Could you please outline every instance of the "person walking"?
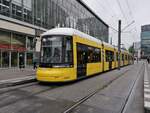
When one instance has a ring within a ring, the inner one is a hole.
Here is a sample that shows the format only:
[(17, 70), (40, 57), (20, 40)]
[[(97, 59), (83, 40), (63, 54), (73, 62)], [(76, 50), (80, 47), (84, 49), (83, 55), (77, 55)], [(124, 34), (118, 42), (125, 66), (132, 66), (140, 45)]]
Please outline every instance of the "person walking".
[(33, 63), (33, 68), (34, 70), (38, 68), (37, 67), (35, 60)]
[(149, 64), (150, 60), (150, 57), (147, 57), (147, 61)]
[(20, 70), (24, 71), (23, 70), (24, 67), (25, 69), (24, 62), (24, 58), (22, 54), (20, 54), (19, 57), (19, 66)]

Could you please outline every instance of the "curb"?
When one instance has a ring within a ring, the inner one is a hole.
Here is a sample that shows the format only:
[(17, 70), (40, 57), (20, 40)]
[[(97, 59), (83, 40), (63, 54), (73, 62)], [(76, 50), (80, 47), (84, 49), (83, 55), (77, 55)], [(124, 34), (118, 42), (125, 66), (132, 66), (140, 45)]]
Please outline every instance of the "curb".
[(147, 63), (145, 63), (145, 67), (144, 78), (144, 107), (145, 113), (150, 113), (150, 83), (148, 77), (147, 67)]
[(19, 85), (32, 82), (35, 82), (36, 80), (35, 76), (32, 76), (28, 77), (24, 77), (12, 79), (5, 80), (1, 80), (0, 83), (0, 88), (3, 88), (12, 86)]

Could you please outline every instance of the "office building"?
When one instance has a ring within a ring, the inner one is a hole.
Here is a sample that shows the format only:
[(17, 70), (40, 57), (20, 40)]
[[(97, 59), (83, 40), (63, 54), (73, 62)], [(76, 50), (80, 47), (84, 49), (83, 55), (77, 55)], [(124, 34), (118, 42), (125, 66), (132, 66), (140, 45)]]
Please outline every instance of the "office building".
[(150, 25), (145, 25), (141, 27), (141, 56), (142, 58), (146, 58), (150, 56)]
[(33, 61), (34, 60), (38, 62), (39, 61), (38, 56), (38, 55), (40, 48), (40, 38), (39, 38), (41, 33), (49, 29), (56, 27), (69, 27), (74, 28), (107, 42), (108, 42), (108, 25), (104, 22), (84, 3), (80, 0), (0, 0), (0, 66), (1, 68), (6, 67), (18, 67), (20, 63), (25, 64), (23, 65), (28, 66), (32, 65)]

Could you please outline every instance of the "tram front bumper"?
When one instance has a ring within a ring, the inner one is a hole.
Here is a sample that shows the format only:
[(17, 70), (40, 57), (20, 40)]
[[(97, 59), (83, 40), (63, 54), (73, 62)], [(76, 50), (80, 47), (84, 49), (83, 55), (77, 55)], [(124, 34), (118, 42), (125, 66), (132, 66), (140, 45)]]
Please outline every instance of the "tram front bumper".
[(70, 69), (66, 68), (51, 68), (53, 69), (49, 68), (39, 68), (38, 70), (37, 68), (36, 78), (38, 81), (49, 82), (58, 82), (71, 81), (76, 80), (75, 72), (73, 68), (68, 68)]

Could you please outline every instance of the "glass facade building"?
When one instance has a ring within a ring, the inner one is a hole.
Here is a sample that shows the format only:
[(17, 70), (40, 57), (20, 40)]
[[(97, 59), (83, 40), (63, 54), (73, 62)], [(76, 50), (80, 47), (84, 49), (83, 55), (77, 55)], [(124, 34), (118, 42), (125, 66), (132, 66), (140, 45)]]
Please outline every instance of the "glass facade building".
[(141, 54), (142, 56), (140, 57), (145, 58), (146, 58), (150, 56), (150, 25), (145, 25), (141, 27)]
[(77, 29), (90, 35), (102, 40), (103, 41), (108, 42), (108, 25), (104, 22), (88, 7), (80, 0), (0, 0), (0, 15), (20, 21), (29, 24), (33, 26), (36, 26), (35, 30), (35, 34), (31, 34), (27, 33), (19, 32), (19, 28), (17, 32), (12, 30), (2, 29), (0, 27), (0, 66), (3, 67), (13, 67), (18, 66), (20, 61), (22, 61), (27, 65), (31, 65), (33, 62), (34, 53), (36, 49), (35, 48), (35, 38), (37, 38), (41, 32), (39, 28), (42, 28), (46, 30), (56, 27), (68, 27)]

